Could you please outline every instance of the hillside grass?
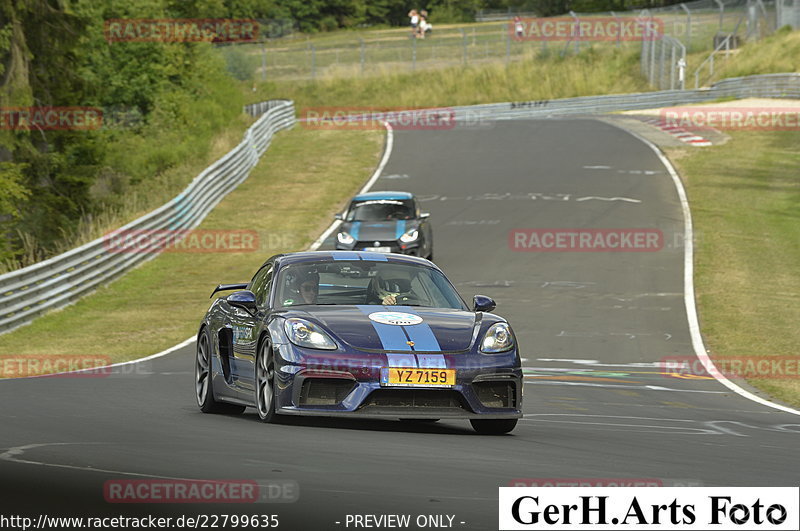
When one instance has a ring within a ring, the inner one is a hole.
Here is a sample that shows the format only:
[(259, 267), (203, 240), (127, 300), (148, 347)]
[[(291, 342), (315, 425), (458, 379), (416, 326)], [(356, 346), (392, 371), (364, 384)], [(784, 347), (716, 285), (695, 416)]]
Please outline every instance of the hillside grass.
[(294, 100), (298, 109), (311, 106), (338, 106), (417, 107), (449, 106), (511, 101), (543, 100), (582, 96), (645, 91), (650, 90), (639, 72), (639, 62), (637, 52), (631, 49), (596, 46), (577, 55), (562, 56), (555, 50), (544, 56), (534, 53), (529, 54), (524, 60), (507, 64), (501, 62), (476, 66), (462, 66), (419, 72), (387, 72), (385, 76), (333, 78), (299, 82), (275, 81), (257, 85), (257, 90), (250, 98), (255, 101), (278, 97), (286, 97)]
[[(701, 70), (699, 78), (701, 86), (709, 86), (717, 81), (728, 78), (760, 74), (800, 72), (800, 31), (793, 31), (788, 27), (783, 27), (773, 34), (759, 41), (753, 41), (745, 43), (738, 49), (729, 54), (719, 53), (714, 58), (714, 75), (709, 74), (708, 64)], [(694, 72), (709, 55), (710, 51), (706, 50), (700, 53), (692, 54), (687, 57), (687, 66), (686, 88), (694, 88), (695, 81)]]

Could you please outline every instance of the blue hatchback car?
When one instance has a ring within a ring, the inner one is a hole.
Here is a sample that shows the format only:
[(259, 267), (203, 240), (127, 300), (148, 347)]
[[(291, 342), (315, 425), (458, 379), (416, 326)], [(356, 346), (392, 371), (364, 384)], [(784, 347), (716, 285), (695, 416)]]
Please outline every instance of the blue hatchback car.
[(343, 220), (336, 237), (336, 249), (378, 252), (392, 252), (433, 259), (433, 237), (428, 213), (421, 212), (417, 199), (408, 192), (385, 191), (360, 194), (352, 199), (346, 211), (335, 218)]

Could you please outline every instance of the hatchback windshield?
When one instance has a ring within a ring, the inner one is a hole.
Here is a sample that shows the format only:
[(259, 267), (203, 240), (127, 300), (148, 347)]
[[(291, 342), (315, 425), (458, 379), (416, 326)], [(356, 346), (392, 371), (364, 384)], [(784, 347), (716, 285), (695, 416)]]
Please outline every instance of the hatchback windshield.
[(413, 218), (413, 208), (412, 201), (408, 200), (368, 200), (370, 201), (355, 202), (351, 205), (347, 215), (347, 221), (371, 221), (404, 220)]
[(336, 260), (288, 265), (280, 270), (277, 282), (277, 307), (289, 307), (305, 305), (365, 305), (376, 304), (458, 309), (467, 310), (466, 306), (454, 288), (440, 271), (420, 265), (395, 263), (384, 261), (354, 260)]

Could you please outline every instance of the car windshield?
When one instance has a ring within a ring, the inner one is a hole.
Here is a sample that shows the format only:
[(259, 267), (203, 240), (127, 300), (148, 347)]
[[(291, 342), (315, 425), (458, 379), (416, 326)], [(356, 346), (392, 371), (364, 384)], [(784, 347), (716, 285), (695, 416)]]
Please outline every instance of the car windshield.
[(284, 308), (307, 305), (363, 305), (378, 304), (467, 310), (466, 306), (452, 285), (440, 271), (421, 265), (365, 260), (333, 260), (289, 265), (280, 270), (276, 286), (277, 292), (276, 307)]
[(412, 219), (413, 215), (413, 206), (411, 200), (373, 200), (357, 202), (352, 203), (348, 211), (346, 221), (372, 221), (403, 220)]

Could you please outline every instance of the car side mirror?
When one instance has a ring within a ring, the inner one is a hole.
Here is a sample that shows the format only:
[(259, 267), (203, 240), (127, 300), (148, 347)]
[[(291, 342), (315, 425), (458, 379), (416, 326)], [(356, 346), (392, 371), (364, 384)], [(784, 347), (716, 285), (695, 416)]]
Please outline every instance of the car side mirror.
[(430, 213), (420, 213), (420, 219), (430, 218)]
[(341, 213), (336, 213), (334, 216), (335, 219), (338, 220), (343, 220), (343, 214)]
[(496, 308), (496, 302), (491, 298), (486, 296), (480, 295), (475, 295), (473, 298), (474, 307), (474, 311), (490, 312)]
[(249, 290), (242, 290), (233, 293), (226, 298), (227, 302), (234, 307), (241, 308), (247, 311), (256, 311), (256, 303), (255, 294)]

